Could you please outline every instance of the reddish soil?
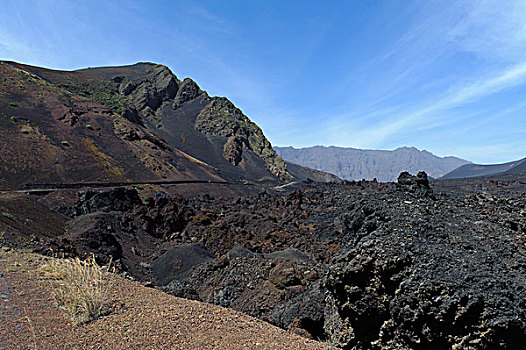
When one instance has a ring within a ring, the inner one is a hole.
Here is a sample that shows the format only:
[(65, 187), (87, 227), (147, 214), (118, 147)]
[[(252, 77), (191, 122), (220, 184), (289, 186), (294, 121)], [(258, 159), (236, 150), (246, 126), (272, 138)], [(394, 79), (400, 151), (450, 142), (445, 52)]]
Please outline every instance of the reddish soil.
[(216, 171), (183, 152), (170, 146), (142, 126), (131, 122), (94, 101), (71, 93), (13, 64), (0, 61), (0, 189), (23, 188), (23, 184), (40, 183), (61, 183), (91, 181), (111, 182), (116, 181), (140, 181), (161, 179), (176, 180), (222, 180)]
[(0, 257), (0, 349), (165, 349), (324, 349), (324, 344), (302, 338), (264, 322), (234, 311), (216, 306), (174, 297), (117, 276), (113, 285), (110, 303), (113, 309), (108, 315), (87, 324), (76, 326), (67, 320), (63, 310), (55, 306), (51, 294), (50, 281), (42, 276), (38, 270), (49, 258), (29, 253), (17, 252), (7, 249), (1, 249)]

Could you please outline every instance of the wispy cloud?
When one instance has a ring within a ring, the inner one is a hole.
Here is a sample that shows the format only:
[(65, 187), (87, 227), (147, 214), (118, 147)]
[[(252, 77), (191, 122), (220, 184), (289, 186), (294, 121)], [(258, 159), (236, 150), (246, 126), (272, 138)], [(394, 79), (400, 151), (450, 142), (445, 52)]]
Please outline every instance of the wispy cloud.
[[(389, 64), (393, 67), (386, 73), (386, 80), (381, 81), (366, 105), (359, 110), (350, 110), (347, 115), (331, 118), (326, 125), (326, 132), (332, 134), (331, 143), (346, 146), (369, 148), (380, 148), (405, 135), (421, 131), (430, 131), (435, 128), (450, 124), (458, 127), (461, 120), (470, 120), (476, 112), (457, 113), (457, 109), (472, 105), (504, 90), (522, 86), (526, 80), (526, 2), (465, 1), (461, 2), (451, 2), (450, 6), (441, 3), (441, 11), (434, 11), (433, 2), (419, 13), (420, 17), (385, 55), (376, 60), (376, 64)], [(467, 54), (473, 65), (464, 71), (449, 66), (459, 54)], [(447, 72), (441, 75), (429, 75), (430, 70), (441, 63)], [(420, 101), (415, 103), (416, 93)], [(470, 123), (465, 123), (466, 132)], [(500, 146), (499, 153), (506, 148)], [(450, 86), (441, 91), (445, 84)], [(499, 114), (498, 109), (491, 114)]]
[[(487, 110), (483, 110), (478, 113), (475, 113), (474, 116), (482, 114), (490, 114), (490, 116), (486, 116), (485, 118), (481, 118), (471, 123), (462, 130), (462, 132), (467, 132), (474, 131), (483, 127), (487, 126), (491, 123), (494, 123), (498, 121), (502, 118), (506, 118), (506, 117), (519, 111), (522, 111), (526, 109), (526, 102), (522, 102), (514, 105), (508, 108), (506, 108), (497, 112)], [(526, 125), (523, 127), (526, 128)]]
[(487, 0), (470, 0), (453, 3), (453, 7), (463, 14), (462, 19), (448, 32), (447, 39), (455, 44), (458, 50), (473, 53), (480, 56), (492, 59), (501, 59), (505, 61), (515, 61), (524, 59), (526, 55), (525, 47), (526, 41), (526, 23), (524, 19), (526, 14), (526, 1), (506, 0), (497, 1)]
[(31, 46), (20, 40), (16, 37), (0, 28), (0, 53), (1, 59), (6, 60), (22, 60), (23, 57), (25, 62), (30, 62), (34, 64), (38, 64), (42, 61), (39, 56)]
[(189, 5), (186, 11), (185, 16), (195, 24), (194, 28), (199, 28), (199, 30), (209, 32), (214, 32), (222, 36), (226, 35), (231, 36), (237, 29), (235, 24), (212, 12), (205, 7), (200, 5)]
[(359, 130), (347, 129), (342, 129), (341, 118), (336, 125), (331, 125), (328, 132), (333, 134), (337, 138), (346, 139), (353, 142), (353, 144), (359, 147), (378, 147), (388, 138), (407, 128), (418, 130), (430, 129), (436, 127), (436, 123), (439, 116), (449, 110), (477, 100), (481, 98), (498, 92), (504, 89), (513, 87), (522, 84), (526, 81), (526, 62), (523, 62), (493, 76), (478, 80), (473, 82), (461, 84), (449, 90), (446, 95), (437, 101), (428, 103), (419, 109), (411, 111), (398, 112), (395, 116), (384, 115), (381, 122)]

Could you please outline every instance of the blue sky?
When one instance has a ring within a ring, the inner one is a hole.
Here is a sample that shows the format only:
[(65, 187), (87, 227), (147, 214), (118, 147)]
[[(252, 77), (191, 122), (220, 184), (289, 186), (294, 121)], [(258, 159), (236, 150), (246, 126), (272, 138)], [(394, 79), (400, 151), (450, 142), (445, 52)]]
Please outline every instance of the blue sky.
[(487, 163), (515, 160), (526, 156), (526, 1), (493, 0), (439, 1), (360, 0), (348, 1), (195, 1), (43, 1), (3, 0), (0, 16), (0, 59), (11, 60), (58, 69), (75, 69), (91, 66), (131, 64), (142, 60), (166, 64), (180, 79), (189, 76), (212, 95), (227, 96), (261, 127), (272, 143), (279, 146), (331, 145), (362, 148), (391, 149), (406, 145), (428, 150), (441, 156), (454, 155), (476, 162)]

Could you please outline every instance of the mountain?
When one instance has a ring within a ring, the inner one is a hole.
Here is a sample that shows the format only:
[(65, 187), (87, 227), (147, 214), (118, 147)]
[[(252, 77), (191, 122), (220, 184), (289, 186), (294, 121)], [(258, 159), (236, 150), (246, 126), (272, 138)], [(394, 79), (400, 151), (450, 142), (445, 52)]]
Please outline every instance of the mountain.
[(349, 180), (376, 179), (382, 182), (395, 181), (400, 172), (405, 171), (416, 173), (422, 170), (432, 177), (437, 178), (458, 167), (469, 162), (455, 157), (438, 157), (427, 151), (421, 151), (413, 147), (401, 147), (392, 151), (382, 150), (365, 150), (350, 148), (315, 146), (306, 148), (280, 147), (274, 147), (277, 153), (287, 161), (334, 174), (343, 179)]
[(316, 182), (342, 182), (342, 180), (337, 176), (331, 173), (317, 170), (290, 162), (286, 161), (287, 169), (299, 180), (312, 180)]
[[(11, 62), (0, 62), (1, 83), (0, 92), (0, 188), (18, 188), (25, 184), (87, 182), (125, 182), (163, 180), (181, 181), (190, 180), (207, 181), (250, 182), (260, 184), (278, 184), (298, 178), (287, 169), (285, 162), (276, 153), (260, 128), (224, 97), (211, 97), (189, 78), (180, 81), (166, 66), (150, 63), (140, 63), (128, 66), (92, 68), (75, 71), (58, 71)], [(321, 178), (314, 171), (309, 178)], [(305, 168), (299, 178), (305, 177)]]
[[(163, 140), (142, 126), (132, 122), (115, 113), (108, 107), (80, 95), (71, 93), (39, 75), (32, 73), (30, 67), (0, 62), (1, 85), (0, 90), (0, 186), (7, 188), (18, 188), (24, 185), (34, 183), (64, 183), (94, 181), (107, 182), (158, 180), (166, 179), (175, 180), (199, 179), (204, 180), (223, 180), (217, 171), (178, 149), (171, 147)], [(59, 73), (66, 76), (71, 73)]]
[(520, 173), (526, 171), (526, 158), (524, 158), (519, 160), (500, 164), (483, 165), (477, 164), (466, 164), (459, 167), (441, 177), (440, 179), (465, 178), (469, 177), (486, 176), (498, 174), (515, 174)]

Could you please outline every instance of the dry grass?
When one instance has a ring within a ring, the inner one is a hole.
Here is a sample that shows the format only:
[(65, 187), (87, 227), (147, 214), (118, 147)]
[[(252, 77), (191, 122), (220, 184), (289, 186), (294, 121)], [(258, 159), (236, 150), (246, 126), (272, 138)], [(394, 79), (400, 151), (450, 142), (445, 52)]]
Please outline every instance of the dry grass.
[[(58, 279), (59, 273), (50, 268), (53, 259), (35, 254), (9, 250), (5, 251), (0, 248), (2, 259), (0, 266), (4, 279), (4, 284), (11, 287), (10, 299), (2, 301), (6, 303), (4, 311), (13, 317), (0, 317), (0, 343), (2, 349), (128, 349), (243, 350), (250, 349), (273, 350), (277, 349), (314, 350), (324, 350), (323, 344), (299, 337), (264, 322), (235, 311), (195, 301), (177, 298), (152, 288), (147, 288), (139, 284), (116, 275), (107, 276), (106, 268), (102, 269), (104, 278), (111, 278), (111, 300), (111, 314), (80, 326), (72, 326), (72, 322), (66, 319), (65, 313), (57, 312), (50, 287), (55, 289), (59, 283), (65, 283)], [(15, 261), (21, 264), (11, 272), (6, 271), (5, 266), (13, 266)], [(19, 314), (10, 311), (14, 305), (22, 309)]]
[(52, 259), (48, 265), (44, 268), (52, 279), (51, 283), (54, 299), (66, 312), (69, 318), (77, 324), (85, 323), (102, 315), (107, 307), (110, 303), (110, 290), (114, 275), (111, 268), (103, 269), (96, 262), (94, 256), (84, 261), (78, 258), (72, 259)]

